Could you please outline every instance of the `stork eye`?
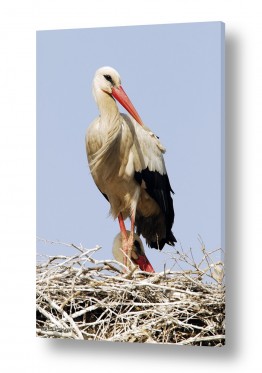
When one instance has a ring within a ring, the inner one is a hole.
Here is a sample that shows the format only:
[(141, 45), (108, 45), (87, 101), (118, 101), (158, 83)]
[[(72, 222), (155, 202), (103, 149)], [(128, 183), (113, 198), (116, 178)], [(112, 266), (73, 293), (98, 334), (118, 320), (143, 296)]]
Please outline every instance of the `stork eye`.
[(111, 76), (109, 75), (104, 75), (105, 79), (111, 83), (113, 86), (114, 84), (114, 83)]

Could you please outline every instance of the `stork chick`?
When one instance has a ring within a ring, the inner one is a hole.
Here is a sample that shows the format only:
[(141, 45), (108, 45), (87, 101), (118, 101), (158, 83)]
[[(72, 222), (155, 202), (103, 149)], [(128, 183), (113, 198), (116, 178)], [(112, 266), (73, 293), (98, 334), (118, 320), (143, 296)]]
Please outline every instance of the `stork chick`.
[[(139, 267), (142, 271), (151, 272), (155, 272), (151, 264), (145, 254), (143, 244), (139, 236), (135, 233), (134, 234), (134, 240), (132, 249), (131, 254), (131, 259), (127, 258), (128, 262), (128, 267), (132, 269), (135, 266), (139, 266)], [(123, 249), (122, 250), (123, 244), (123, 237), (121, 231), (115, 238), (113, 243), (113, 247), (112, 251), (115, 259), (119, 262), (124, 264), (124, 259), (126, 255)], [(127, 230), (128, 237), (130, 237), (131, 232)]]

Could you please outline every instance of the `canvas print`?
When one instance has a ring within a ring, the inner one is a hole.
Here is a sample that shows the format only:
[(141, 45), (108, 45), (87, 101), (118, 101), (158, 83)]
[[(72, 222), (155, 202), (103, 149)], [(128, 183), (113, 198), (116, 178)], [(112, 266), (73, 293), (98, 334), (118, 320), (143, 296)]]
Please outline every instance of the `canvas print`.
[(225, 345), (224, 194), (224, 73), (225, 28), (222, 22), (198, 23), (37, 31), (37, 204), (36, 279), (36, 335), (42, 338), (62, 338), (96, 341), (208, 346), (218, 347)]

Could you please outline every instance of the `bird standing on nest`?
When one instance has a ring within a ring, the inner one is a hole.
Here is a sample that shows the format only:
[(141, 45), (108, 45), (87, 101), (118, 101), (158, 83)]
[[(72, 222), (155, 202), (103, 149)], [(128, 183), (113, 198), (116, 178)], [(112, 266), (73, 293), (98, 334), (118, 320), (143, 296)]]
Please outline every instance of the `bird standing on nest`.
[[(110, 67), (102, 67), (96, 71), (93, 82), (93, 94), (101, 115), (95, 119), (88, 128), (86, 136), (86, 147), (90, 170), (94, 180), (98, 188), (111, 205), (110, 211), (113, 217), (118, 219), (122, 236), (122, 243), (124, 254), (124, 264), (128, 265), (127, 258), (131, 258), (134, 241), (134, 229), (146, 239), (146, 243), (152, 248), (161, 250), (166, 243), (174, 247), (176, 240), (171, 230), (174, 220), (173, 200), (171, 196), (172, 192), (163, 157), (165, 150), (158, 138), (150, 129), (145, 126), (133, 105), (121, 86), (121, 80), (117, 71)], [(131, 116), (119, 113), (116, 100), (128, 111)], [(131, 221), (130, 233), (128, 236), (124, 221), (128, 216)], [(140, 85), (138, 81), (139, 90)]]

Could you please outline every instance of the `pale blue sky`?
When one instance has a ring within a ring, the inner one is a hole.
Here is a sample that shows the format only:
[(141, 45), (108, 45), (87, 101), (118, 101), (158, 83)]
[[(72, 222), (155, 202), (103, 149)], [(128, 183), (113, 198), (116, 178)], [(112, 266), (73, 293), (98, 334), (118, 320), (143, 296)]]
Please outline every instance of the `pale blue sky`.
[[(156, 133), (167, 150), (164, 158), (172, 187), (175, 192), (174, 199), (175, 218), (173, 232), (178, 241), (177, 249), (181, 244), (186, 251), (191, 246), (199, 258), (199, 234), (209, 251), (221, 246), (221, 124), (223, 118), (223, 73), (224, 25), (219, 22), (181, 24), (46, 31), (37, 31), (37, 235), (50, 240), (58, 240), (76, 244), (81, 243), (89, 249), (97, 244), (103, 246), (96, 258), (112, 258), (111, 248), (114, 236), (119, 232), (118, 222), (108, 216), (109, 205), (97, 189), (90, 174), (85, 153), (85, 133), (88, 126), (99, 113), (91, 92), (92, 78), (97, 68), (106, 65), (114, 67), (121, 75), (123, 87), (146, 125)], [(167, 258), (166, 253), (146, 248), (147, 255), (156, 271), (162, 270)], [(38, 242), (36, 251), (49, 254), (58, 253), (70, 254), (74, 251), (61, 246), (45, 245)], [(175, 250), (166, 245), (163, 251)]]

